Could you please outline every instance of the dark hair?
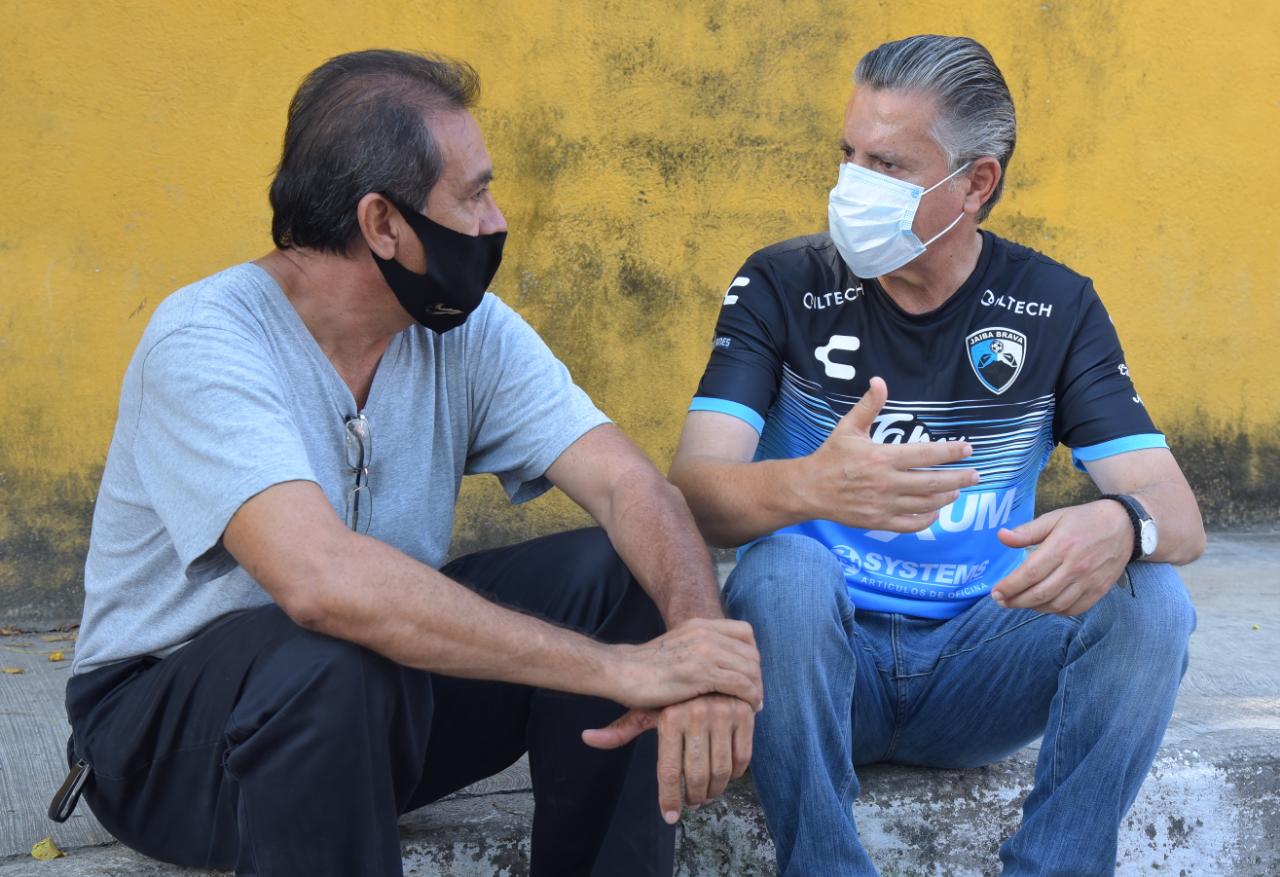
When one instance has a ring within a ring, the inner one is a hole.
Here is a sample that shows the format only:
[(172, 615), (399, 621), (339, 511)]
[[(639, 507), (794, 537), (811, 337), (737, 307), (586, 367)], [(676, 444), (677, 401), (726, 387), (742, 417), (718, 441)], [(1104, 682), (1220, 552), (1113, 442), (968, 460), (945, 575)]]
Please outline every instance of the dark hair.
[(472, 108), (479, 96), (479, 76), (469, 64), (441, 56), (386, 50), (367, 50), (333, 57), (306, 77), (290, 104), (281, 160), (270, 188), (273, 241), (282, 249), (301, 247), (342, 254), (359, 233), (356, 214), (357, 203), (368, 192), (383, 192), (408, 205), (422, 205), (440, 176), (444, 162), (429, 126), (429, 116), (437, 112)]
[(952, 171), (979, 157), (992, 156), (998, 160), (1003, 173), (990, 198), (979, 210), (978, 221), (985, 219), (1002, 195), (1008, 166), (1016, 144), (1016, 120), (1013, 102), (1005, 80), (989, 52), (979, 43), (969, 38), (932, 35), (920, 35), (883, 44), (870, 52), (859, 61), (854, 73), (855, 85), (881, 89), (914, 91), (935, 96), (938, 107), (933, 136), (947, 155), (949, 166)]

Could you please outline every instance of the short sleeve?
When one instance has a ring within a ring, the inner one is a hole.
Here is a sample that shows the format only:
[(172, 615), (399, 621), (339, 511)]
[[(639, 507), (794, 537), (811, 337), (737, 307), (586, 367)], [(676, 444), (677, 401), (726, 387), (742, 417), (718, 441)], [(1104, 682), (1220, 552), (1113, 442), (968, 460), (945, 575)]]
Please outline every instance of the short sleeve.
[(732, 415), (750, 424), (758, 433), (762, 431), (767, 413), (773, 403), (780, 382), (783, 344), (785, 337), (785, 315), (770, 273), (754, 257), (744, 265), (727, 289), (715, 330), (709, 361), (689, 411), (713, 411)]
[(1054, 433), (1059, 441), (1072, 448), (1075, 465), (1133, 450), (1168, 447), (1165, 437), (1158, 432), (1133, 384), (1117, 334), (1103, 304), (1090, 282), (1082, 292), (1080, 315), (1058, 383)]
[(132, 451), (141, 483), (171, 539), (188, 579), (198, 583), (215, 578), (235, 568), (235, 561), (220, 543), (228, 522), (244, 502), (276, 483), (316, 479), (275, 371), (252, 340), (223, 329), (192, 327), (170, 333), (151, 348), (142, 365), (140, 398)]
[(567, 368), (559, 361), (533, 329), (506, 304), (492, 294), (480, 316), (483, 321), (480, 331), (470, 336), (467, 354), (472, 418), (465, 474), (496, 473), (513, 504), (533, 499), (551, 487), (544, 474), (560, 455), (582, 435), (609, 420), (573, 381)]

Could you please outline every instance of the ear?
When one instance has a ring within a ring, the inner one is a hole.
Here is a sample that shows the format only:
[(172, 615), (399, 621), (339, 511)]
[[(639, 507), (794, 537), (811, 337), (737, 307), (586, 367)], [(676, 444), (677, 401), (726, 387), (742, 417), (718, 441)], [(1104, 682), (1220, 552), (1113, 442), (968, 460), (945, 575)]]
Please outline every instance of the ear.
[(377, 193), (368, 193), (361, 198), (357, 206), (357, 222), (365, 243), (382, 259), (391, 259), (396, 255), (398, 238), (404, 233), (404, 223), (397, 211), (386, 198)]
[(982, 206), (989, 201), (1002, 176), (1002, 170), (997, 159), (990, 156), (984, 156), (974, 160), (968, 174), (969, 185), (964, 204), (964, 212), (971, 214), (977, 214)]

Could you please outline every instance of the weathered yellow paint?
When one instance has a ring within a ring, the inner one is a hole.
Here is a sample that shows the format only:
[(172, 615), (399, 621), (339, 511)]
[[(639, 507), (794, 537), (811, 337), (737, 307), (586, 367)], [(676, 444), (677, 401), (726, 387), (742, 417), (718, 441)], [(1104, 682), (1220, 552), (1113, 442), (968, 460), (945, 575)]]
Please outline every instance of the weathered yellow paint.
[[(886, 39), (922, 32), (969, 33), (988, 45), (1009, 79), (1019, 111), (1020, 136), (1006, 195), (989, 225), (1093, 276), (1125, 340), (1130, 367), (1154, 414), (1190, 454), (1204, 454), (1202, 482), (1241, 486), (1217, 464), (1224, 454), (1265, 500), (1280, 488), (1271, 430), (1280, 420), (1280, 359), (1273, 337), (1280, 320), (1280, 248), (1272, 212), (1280, 191), (1274, 132), (1280, 129), (1280, 6), (1265, 0), (1198, 5), (1173, 2), (753, 2), (356, 2), (271, 5), (245, 1), (89, 3), (1, 1), (5, 29), (0, 39), (0, 182), (6, 208), (0, 218), (0, 405), (8, 422), (1, 441), (0, 616), (23, 588), (61, 589), (79, 566), (90, 501), (112, 427), (120, 377), (147, 317), (168, 291), (269, 247), (266, 189), (278, 153), (287, 102), (301, 77), (328, 56), (369, 45), (432, 49), (468, 59), (482, 72), (485, 95), (481, 112), (513, 236), (495, 288), (534, 323), (606, 409), (664, 465), (703, 365), (722, 288), (750, 251), (773, 240), (822, 228), (850, 70), (862, 52)], [(551, 526), (570, 514), (557, 500), (508, 516), (469, 495), (458, 529), (467, 542)]]

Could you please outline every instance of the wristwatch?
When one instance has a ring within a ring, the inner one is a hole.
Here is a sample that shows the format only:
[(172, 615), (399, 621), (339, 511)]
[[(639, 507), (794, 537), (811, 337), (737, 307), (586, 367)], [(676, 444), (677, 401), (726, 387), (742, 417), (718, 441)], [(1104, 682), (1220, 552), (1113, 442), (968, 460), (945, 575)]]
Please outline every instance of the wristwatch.
[(1129, 562), (1145, 559), (1155, 552), (1158, 540), (1156, 524), (1144, 508), (1134, 497), (1127, 495), (1105, 495), (1100, 498), (1113, 500), (1121, 504), (1126, 510), (1130, 518), (1134, 532), (1134, 547)]

